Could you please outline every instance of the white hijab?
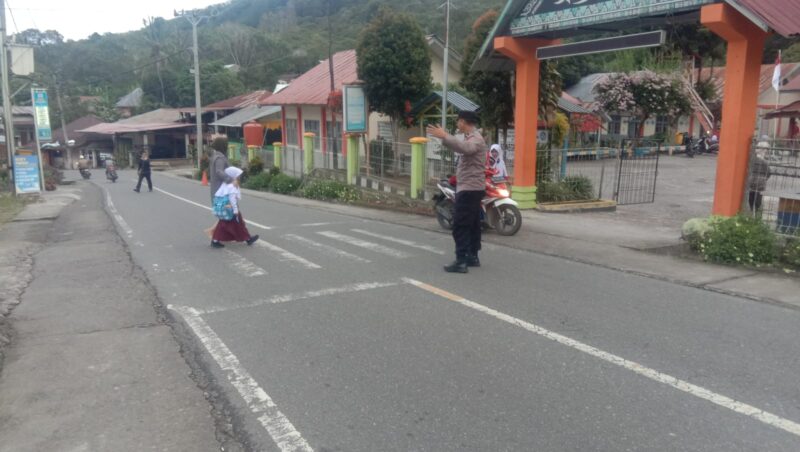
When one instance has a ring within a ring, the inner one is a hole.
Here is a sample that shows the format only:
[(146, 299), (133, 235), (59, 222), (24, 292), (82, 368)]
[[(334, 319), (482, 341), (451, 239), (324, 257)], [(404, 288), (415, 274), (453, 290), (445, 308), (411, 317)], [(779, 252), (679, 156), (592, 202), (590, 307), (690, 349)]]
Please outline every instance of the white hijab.
[(491, 151), (495, 150), (499, 153), (497, 157), (493, 163), (492, 168), (498, 171), (496, 177), (501, 177), (505, 178), (508, 176), (506, 166), (504, 160), (503, 151), (502, 147), (498, 144), (493, 144), (490, 149), (490, 158), (491, 156)]
[[(215, 194), (215, 196), (228, 196), (232, 194), (236, 195), (237, 199), (241, 197), (241, 193), (239, 188), (235, 184), (231, 182), (232, 183), (223, 183), (220, 187)], [(236, 167), (229, 167), (224, 170), (225, 174), (233, 180), (235, 180), (239, 178), (244, 171)]]

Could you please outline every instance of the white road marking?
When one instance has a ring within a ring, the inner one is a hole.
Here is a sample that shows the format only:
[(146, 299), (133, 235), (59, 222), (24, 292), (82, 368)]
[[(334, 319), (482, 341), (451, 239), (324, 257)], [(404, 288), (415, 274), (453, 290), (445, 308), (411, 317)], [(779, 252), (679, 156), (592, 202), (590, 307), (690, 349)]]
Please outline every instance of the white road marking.
[(644, 366), (638, 363), (623, 358), (533, 324), (495, 310), (433, 286), (408, 278), (402, 278), (405, 282), (446, 299), (491, 316), (497, 319), (526, 330), (548, 339), (567, 346), (628, 370), (645, 377), (733, 411), (748, 416), (766, 424), (783, 430), (796, 436), (800, 436), (800, 424), (704, 388)]
[(354, 254), (348, 252), (325, 244), (320, 243), (304, 237), (293, 234), (289, 234), (282, 236), (291, 241), (297, 242), (314, 248), (322, 250), (322, 251), (335, 256), (349, 259), (365, 263), (370, 263), (371, 261)]
[(265, 240), (260, 239), (254, 243), (256, 245), (279, 253), (283, 261), (288, 261), (295, 262), (309, 269), (321, 269), (322, 267), (288, 251), (275, 245), (265, 241)]
[(411, 241), (387, 236), (359, 229), (351, 229), (351, 231), (361, 234), (404, 245), (413, 248), (415, 248), (431, 252), (435, 254), (444, 255), (447, 253), (437, 248), (427, 245), (421, 244)]
[[(152, 188), (157, 191), (179, 200), (201, 208), (209, 211), (213, 211), (210, 207), (203, 205), (179, 196), (166, 191), (156, 187)], [(272, 228), (247, 219), (244, 221), (249, 225), (250, 225), (266, 230), (271, 230)]]
[(326, 226), (335, 224), (339, 224), (337, 223), (324, 222), (320, 223), (311, 223), (301, 224), (297, 226), (299, 227), (311, 227)]
[(133, 237), (133, 232), (127, 223), (121, 215), (117, 210), (111, 198), (109, 190), (105, 190), (107, 204), (112, 214), (120, 226), (129, 238)]
[(232, 251), (225, 249), (224, 254), (228, 256), (232, 268), (238, 273), (246, 277), (255, 277), (268, 275), (266, 271), (249, 260)]
[(397, 258), (406, 258), (411, 256), (408, 253), (378, 244), (362, 240), (355, 237), (337, 233), (332, 231), (319, 231), (317, 234), (355, 246), (367, 249), (371, 251)]
[(248, 303), (237, 305), (230, 305), (206, 308), (193, 308), (198, 315), (202, 315), (239, 309), (251, 308), (271, 304), (277, 304), (295, 301), (311, 299), (340, 294), (353, 293), (381, 288), (397, 286), (400, 282), (371, 282), (369, 283), (359, 283), (347, 285), (339, 287), (308, 291), (302, 293), (278, 295), (259, 300), (254, 300)]
[(169, 305), (168, 308), (180, 314), (191, 328), (226, 375), (227, 379), (236, 389), (242, 397), (251, 411), (256, 415), (258, 420), (266, 430), (280, 450), (285, 452), (303, 451), (314, 452), (310, 446), (289, 420), (280, 410), (268, 394), (261, 388), (257, 382), (241, 364), (237, 358), (213, 330), (200, 316), (193, 308)]

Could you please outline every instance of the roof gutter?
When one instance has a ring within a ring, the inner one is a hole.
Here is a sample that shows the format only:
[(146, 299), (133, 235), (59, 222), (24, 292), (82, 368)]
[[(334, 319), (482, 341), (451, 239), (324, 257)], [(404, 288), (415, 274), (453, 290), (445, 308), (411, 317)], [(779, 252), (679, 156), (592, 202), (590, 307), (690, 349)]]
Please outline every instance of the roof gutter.
[(726, 3), (730, 4), (730, 5), (749, 20), (755, 25), (759, 28), (766, 32), (770, 32), (770, 28), (767, 23), (756, 14), (740, 4), (737, 0), (726, 0)]

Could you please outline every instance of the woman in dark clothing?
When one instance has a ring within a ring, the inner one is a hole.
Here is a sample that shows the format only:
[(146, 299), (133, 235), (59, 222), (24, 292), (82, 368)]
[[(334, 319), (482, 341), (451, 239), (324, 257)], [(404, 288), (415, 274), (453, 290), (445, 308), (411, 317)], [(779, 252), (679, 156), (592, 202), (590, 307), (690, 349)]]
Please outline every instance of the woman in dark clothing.
[(138, 169), (138, 176), (139, 174), (138, 182), (134, 191), (138, 193), (140, 191), (142, 180), (146, 178), (148, 184), (148, 188), (150, 192), (152, 192), (151, 169), (148, 152), (143, 152), (139, 162)]

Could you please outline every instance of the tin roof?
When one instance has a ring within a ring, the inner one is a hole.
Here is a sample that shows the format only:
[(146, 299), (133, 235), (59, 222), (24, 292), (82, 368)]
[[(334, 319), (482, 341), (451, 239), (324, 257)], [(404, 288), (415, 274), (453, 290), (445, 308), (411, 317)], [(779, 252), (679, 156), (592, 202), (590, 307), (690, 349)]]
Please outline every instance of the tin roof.
[[(448, 91), (447, 95), (448, 103), (452, 105), (457, 112), (465, 111), (476, 112), (480, 107), (469, 99), (456, 92)], [(421, 112), (425, 110), (433, 103), (441, 104), (442, 91), (433, 91), (427, 96), (415, 104), (409, 113), (410, 116), (416, 116)]]
[(786, 37), (794, 35), (800, 34), (800, 3), (796, 0), (727, 0), (727, 2), (735, 6), (739, 4), (754, 14), (776, 32)]
[(267, 98), (272, 95), (272, 92), (265, 90), (259, 90), (244, 94), (220, 101), (207, 105), (203, 109), (204, 111), (223, 110), (238, 110), (252, 105), (256, 105)]
[(281, 112), (281, 107), (277, 106), (266, 106), (250, 105), (218, 120), (210, 124), (212, 126), (235, 127), (242, 127), (245, 123)]
[[(330, 85), (328, 59), (326, 59), (293, 81), (284, 89), (261, 101), (259, 105), (327, 105), (330, 91)], [(340, 90), (343, 84), (353, 83), (358, 80), (357, 71), (356, 50), (347, 50), (333, 54), (335, 88)]]

